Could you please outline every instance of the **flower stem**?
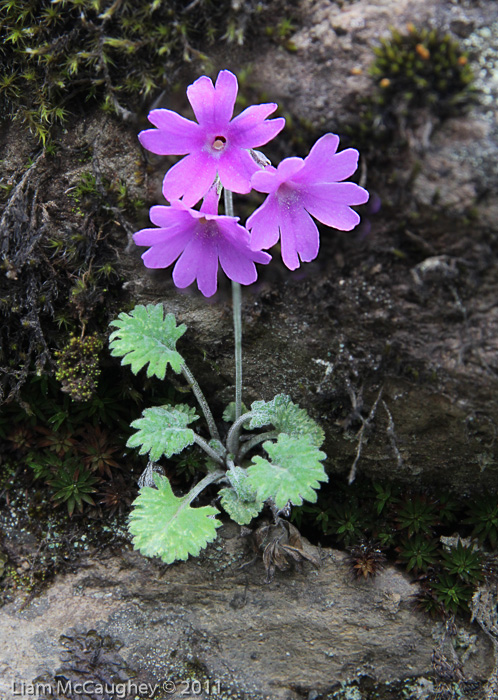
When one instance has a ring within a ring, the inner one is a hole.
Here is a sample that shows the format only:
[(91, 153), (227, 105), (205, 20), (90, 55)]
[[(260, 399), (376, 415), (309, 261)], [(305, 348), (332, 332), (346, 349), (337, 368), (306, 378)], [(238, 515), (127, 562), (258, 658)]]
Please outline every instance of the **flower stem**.
[[(235, 385), (236, 389), (235, 402), (235, 412), (236, 420), (241, 416), (242, 408), (242, 324), (241, 311), (242, 301), (241, 288), (240, 284), (232, 280), (232, 297), (233, 315), (235, 348), (235, 362), (236, 370)], [(224, 188), (225, 215), (234, 217), (233, 199), (232, 192)]]
[(241, 416), (242, 408), (242, 331), (241, 308), (241, 288), (239, 283), (232, 281), (232, 296), (233, 314), (234, 328), (235, 348), (236, 382), (235, 415), (237, 420)]
[(195, 378), (184, 362), (181, 369), (183, 375), (189, 384), (200, 406), (208, 425), (210, 434), (213, 439), (220, 440), (219, 433), (212, 414), (206, 399), (200, 387)]

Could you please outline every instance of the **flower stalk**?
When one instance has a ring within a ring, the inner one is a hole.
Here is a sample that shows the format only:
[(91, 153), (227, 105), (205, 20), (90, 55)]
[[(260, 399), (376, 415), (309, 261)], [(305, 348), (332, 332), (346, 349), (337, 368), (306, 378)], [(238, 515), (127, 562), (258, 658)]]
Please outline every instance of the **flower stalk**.
[(185, 363), (182, 365), (181, 372), (189, 384), (200, 406), (206, 420), (210, 434), (213, 439), (220, 440), (218, 429), (207, 401), (197, 381)]
[(235, 382), (235, 416), (237, 420), (241, 416), (242, 408), (242, 325), (241, 312), (242, 300), (241, 287), (239, 283), (232, 281), (232, 296), (233, 314), (234, 332), (235, 354), (235, 367), (236, 371)]
[[(235, 414), (236, 420), (241, 417), (242, 407), (242, 323), (241, 312), (242, 302), (241, 287), (238, 282), (232, 280), (232, 299), (235, 347), (235, 363), (236, 369), (235, 386), (236, 390), (235, 397)], [(225, 215), (234, 217), (233, 196), (231, 191), (224, 188)]]

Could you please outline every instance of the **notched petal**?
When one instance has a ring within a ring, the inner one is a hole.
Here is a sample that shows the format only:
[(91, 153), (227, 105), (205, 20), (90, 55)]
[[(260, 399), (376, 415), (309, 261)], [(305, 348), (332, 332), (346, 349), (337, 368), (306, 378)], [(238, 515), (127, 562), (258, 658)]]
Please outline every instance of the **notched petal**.
[(229, 134), (232, 142), (241, 148), (255, 148), (264, 145), (274, 138), (285, 127), (285, 118), (280, 118), (269, 120), (265, 118), (274, 111), (278, 106), (274, 103), (266, 103), (268, 104), (254, 105), (247, 108), (230, 122), (229, 129)]
[(179, 199), (183, 197), (184, 204), (190, 207), (197, 203), (209, 190), (216, 176), (216, 164), (208, 153), (200, 151), (187, 156), (176, 164), (167, 172), (163, 182), (163, 194), (168, 201)]

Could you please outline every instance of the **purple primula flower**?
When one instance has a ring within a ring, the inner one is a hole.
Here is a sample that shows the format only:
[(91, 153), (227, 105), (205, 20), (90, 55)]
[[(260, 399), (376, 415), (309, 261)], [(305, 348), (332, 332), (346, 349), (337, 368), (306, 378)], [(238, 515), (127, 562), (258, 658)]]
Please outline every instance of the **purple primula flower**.
[(213, 187), (205, 199), (199, 211), (188, 208), (182, 201), (173, 201), (170, 206), (153, 206), (150, 211), (150, 218), (159, 228), (144, 229), (134, 234), (134, 242), (140, 246), (152, 246), (141, 256), (147, 268), (166, 268), (178, 258), (173, 273), (173, 281), (178, 288), (188, 287), (196, 278), (199, 289), (205, 297), (211, 297), (217, 290), (218, 259), (227, 277), (246, 286), (257, 280), (256, 262), (266, 264), (271, 260), (271, 256), (263, 252), (251, 250), (249, 232), (238, 223), (238, 218), (218, 214), (218, 195)]
[(214, 87), (210, 77), (202, 76), (187, 88), (187, 95), (198, 122), (191, 121), (168, 109), (153, 109), (148, 116), (150, 122), (157, 128), (143, 131), (139, 134), (140, 143), (147, 149), (159, 155), (188, 155), (168, 171), (163, 182), (163, 195), (170, 201), (183, 197), (183, 202), (188, 206), (193, 206), (207, 193), (218, 174), (224, 188), (239, 193), (248, 193), (251, 189), (251, 176), (259, 169), (248, 150), (265, 144), (277, 135), (285, 125), (285, 120), (281, 118), (270, 120), (265, 119), (278, 108), (274, 103), (255, 105), (249, 107), (232, 120), (238, 87), (236, 75), (225, 69), (219, 74)]
[(341, 182), (356, 171), (359, 153), (353, 148), (336, 153), (340, 138), (333, 134), (326, 134), (318, 140), (305, 159), (294, 157), (283, 160), (276, 169), (270, 166), (254, 174), (251, 181), (253, 188), (269, 195), (263, 204), (247, 220), (246, 227), (252, 230), (251, 247), (255, 250), (271, 248), (281, 239), (282, 262), (291, 270), (298, 268), (301, 261), (309, 262), (317, 256), (319, 248), (319, 235), (317, 227), (310, 214), (322, 223), (340, 230), (351, 231), (359, 222), (360, 216), (349, 207), (365, 203), (369, 196), (368, 191), (353, 183)]

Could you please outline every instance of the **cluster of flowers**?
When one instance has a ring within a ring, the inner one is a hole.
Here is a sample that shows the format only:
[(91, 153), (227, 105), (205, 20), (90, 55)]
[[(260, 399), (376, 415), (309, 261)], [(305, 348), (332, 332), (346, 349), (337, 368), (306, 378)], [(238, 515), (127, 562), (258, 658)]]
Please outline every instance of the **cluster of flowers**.
[[(283, 263), (292, 270), (316, 258), (319, 248), (319, 232), (311, 216), (324, 224), (344, 231), (353, 229), (359, 223), (359, 215), (349, 207), (368, 201), (368, 191), (353, 183), (343, 181), (356, 171), (359, 153), (350, 148), (337, 153), (339, 137), (329, 133), (318, 140), (305, 159), (294, 157), (286, 158), (275, 168), (255, 149), (269, 142), (284, 128), (284, 118), (267, 119), (278, 107), (273, 103), (253, 105), (232, 119), (238, 87), (236, 76), (226, 69), (219, 73), (215, 86), (208, 76), (199, 77), (186, 91), (198, 123), (191, 121), (168, 109), (155, 109), (147, 116), (155, 128), (142, 131), (138, 137), (145, 148), (156, 154), (186, 156), (165, 174), (162, 192), (171, 205), (151, 207), (150, 219), (158, 228), (143, 229), (134, 235), (136, 245), (151, 247), (141, 256), (148, 268), (166, 268), (177, 259), (172, 278), (177, 287), (184, 288), (196, 280), (200, 291), (207, 297), (213, 295), (217, 288), (218, 261), (229, 278), (243, 285), (252, 284), (257, 278), (255, 263), (267, 264), (272, 258), (262, 250), (273, 247), (280, 238)], [(217, 214), (221, 188), (245, 195), (253, 189), (269, 195), (265, 201), (248, 219), (244, 228), (237, 217)], [(192, 208), (203, 198), (200, 210)]]

